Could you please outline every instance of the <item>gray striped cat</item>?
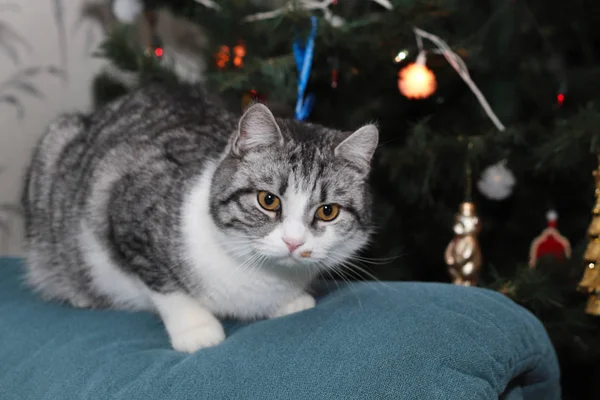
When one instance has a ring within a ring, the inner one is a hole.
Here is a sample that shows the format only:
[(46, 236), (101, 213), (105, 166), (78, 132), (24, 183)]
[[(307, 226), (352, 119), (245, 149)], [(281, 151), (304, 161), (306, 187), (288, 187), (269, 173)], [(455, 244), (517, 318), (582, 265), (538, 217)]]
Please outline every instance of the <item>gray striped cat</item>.
[(240, 117), (227, 112), (202, 89), (188, 86), (167, 87), (155, 85), (130, 93), (89, 116), (65, 115), (53, 122), (38, 143), (27, 173), (23, 196), (28, 244), (28, 282), (45, 298), (68, 302), (77, 307), (108, 307), (133, 310), (149, 310), (160, 314), (175, 350), (190, 352), (220, 343), (226, 337), (217, 316), (250, 319), (278, 317), (311, 308), (316, 302), (306, 291), (310, 281), (325, 269), (338, 267), (366, 244), (371, 231), (371, 197), (366, 180), (378, 139), (378, 130), (369, 124), (352, 133), (333, 130), (321, 126), (275, 118), (266, 106), (255, 103)]

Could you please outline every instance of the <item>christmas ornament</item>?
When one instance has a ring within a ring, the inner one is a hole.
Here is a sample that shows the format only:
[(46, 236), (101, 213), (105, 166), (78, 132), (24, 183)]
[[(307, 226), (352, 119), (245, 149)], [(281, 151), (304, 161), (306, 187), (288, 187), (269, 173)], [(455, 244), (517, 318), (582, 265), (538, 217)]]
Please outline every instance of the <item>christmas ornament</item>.
[(565, 257), (570, 259), (571, 253), (571, 248), (569, 240), (561, 235), (557, 228), (557, 213), (552, 210), (547, 213), (548, 227), (537, 237), (533, 241), (530, 248), (529, 265), (531, 268), (535, 267), (538, 259), (544, 256), (552, 256), (559, 260), (564, 260)]
[(308, 83), (312, 66), (312, 62), (314, 51), (315, 39), (317, 27), (317, 18), (311, 15), (311, 31), (304, 47), (299, 39), (295, 40), (293, 44), (293, 52), (299, 76), (298, 79), (298, 92), (295, 113), (296, 120), (304, 121), (310, 113), (314, 105), (315, 99), (314, 93), (308, 94), (305, 99), (305, 93)]
[(507, 160), (503, 160), (498, 163), (488, 167), (484, 170), (477, 184), (479, 191), (488, 198), (494, 200), (504, 200), (511, 195), (515, 180), (513, 173), (506, 167)]
[(466, 201), (460, 204), (459, 211), (455, 216), (455, 220), (453, 228), (455, 235), (445, 250), (445, 261), (449, 268), (449, 272), (453, 280), (453, 284), (468, 286), (476, 286), (478, 277), (482, 264), (482, 256), (480, 246), (478, 240), (478, 236), (480, 229), (480, 223), (474, 203)]
[(597, 169), (592, 172), (596, 183), (595, 195), (596, 202), (592, 210), (592, 220), (589, 226), (587, 233), (590, 240), (583, 257), (585, 265), (584, 275), (578, 285), (578, 290), (588, 294), (589, 298), (586, 309), (586, 313), (593, 315), (600, 315), (600, 155), (599, 157), (599, 165)]
[(421, 52), (418, 56), (416, 62), (410, 64), (399, 71), (398, 87), (400, 91), (405, 97), (413, 99), (421, 99), (426, 98), (433, 94), (437, 88), (437, 84), (435, 76), (431, 70), (429, 70), (425, 64), (425, 53)]
[(114, 0), (113, 5), (113, 13), (116, 18), (121, 22), (126, 23), (133, 23), (136, 19), (139, 14), (143, 11), (143, 4), (141, 0)]

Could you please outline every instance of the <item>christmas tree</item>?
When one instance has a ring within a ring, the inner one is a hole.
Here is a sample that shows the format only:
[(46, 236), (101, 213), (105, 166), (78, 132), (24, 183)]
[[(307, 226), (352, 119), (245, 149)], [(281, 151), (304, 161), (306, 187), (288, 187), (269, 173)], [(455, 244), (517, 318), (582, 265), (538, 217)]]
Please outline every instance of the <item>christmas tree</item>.
[[(564, 399), (581, 398), (581, 393), (592, 393), (594, 373), (600, 373), (600, 318), (585, 313), (587, 296), (576, 289), (587, 264), (583, 262), (595, 186), (592, 176), (600, 137), (600, 106), (596, 105), (600, 75), (596, 66), (600, 55), (600, 2), (570, 2), (551, 0), (300, 0), (296, 1), (206, 0), (146, 1), (116, 0), (106, 5), (93, 2), (84, 13), (102, 22), (108, 35), (98, 54), (110, 60), (112, 65), (95, 80), (93, 88), (97, 106), (150, 81), (180, 81), (205, 85), (221, 95), (230, 109), (239, 111), (252, 100), (265, 102), (278, 116), (297, 118), (350, 131), (371, 120), (380, 126), (380, 142), (371, 179), (376, 196), (375, 210), (379, 223), (377, 234), (360, 267), (345, 278), (451, 282), (444, 252), (452, 238), (455, 212), (464, 201), (476, 203), (478, 222), (477, 244), (482, 258), (477, 285), (501, 291), (535, 313), (544, 323), (558, 351), (563, 373)], [(536, 246), (535, 261), (529, 265), (530, 244), (543, 227), (549, 208), (560, 214), (560, 232), (573, 243), (564, 257)]]

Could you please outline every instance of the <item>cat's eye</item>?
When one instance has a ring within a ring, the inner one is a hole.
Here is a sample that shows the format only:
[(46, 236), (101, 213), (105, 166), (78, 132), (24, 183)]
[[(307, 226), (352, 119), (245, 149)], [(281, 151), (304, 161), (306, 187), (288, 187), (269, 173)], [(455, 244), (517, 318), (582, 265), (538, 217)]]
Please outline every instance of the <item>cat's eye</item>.
[(340, 206), (336, 204), (326, 204), (321, 206), (317, 209), (316, 216), (319, 219), (323, 221), (328, 222), (332, 221), (338, 217), (340, 210)]
[(263, 208), (268, 211), (278, 211), (281, 207), (281, 202), (279, 198), (273, 194), (269, 192), (263, 191), (258, 192), (258, 199), (259, 205)]

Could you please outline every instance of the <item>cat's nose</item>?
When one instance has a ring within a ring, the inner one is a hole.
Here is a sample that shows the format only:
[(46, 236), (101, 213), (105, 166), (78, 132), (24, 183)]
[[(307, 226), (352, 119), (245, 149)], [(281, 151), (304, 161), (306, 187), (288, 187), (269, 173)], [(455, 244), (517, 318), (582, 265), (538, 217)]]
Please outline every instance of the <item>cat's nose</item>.
[(282, 238), (282, 239), (287, 246), (290, 252), (291, 253), (298, 248), (302, 246), (305, 242), (301, 240), (289, 238)]

